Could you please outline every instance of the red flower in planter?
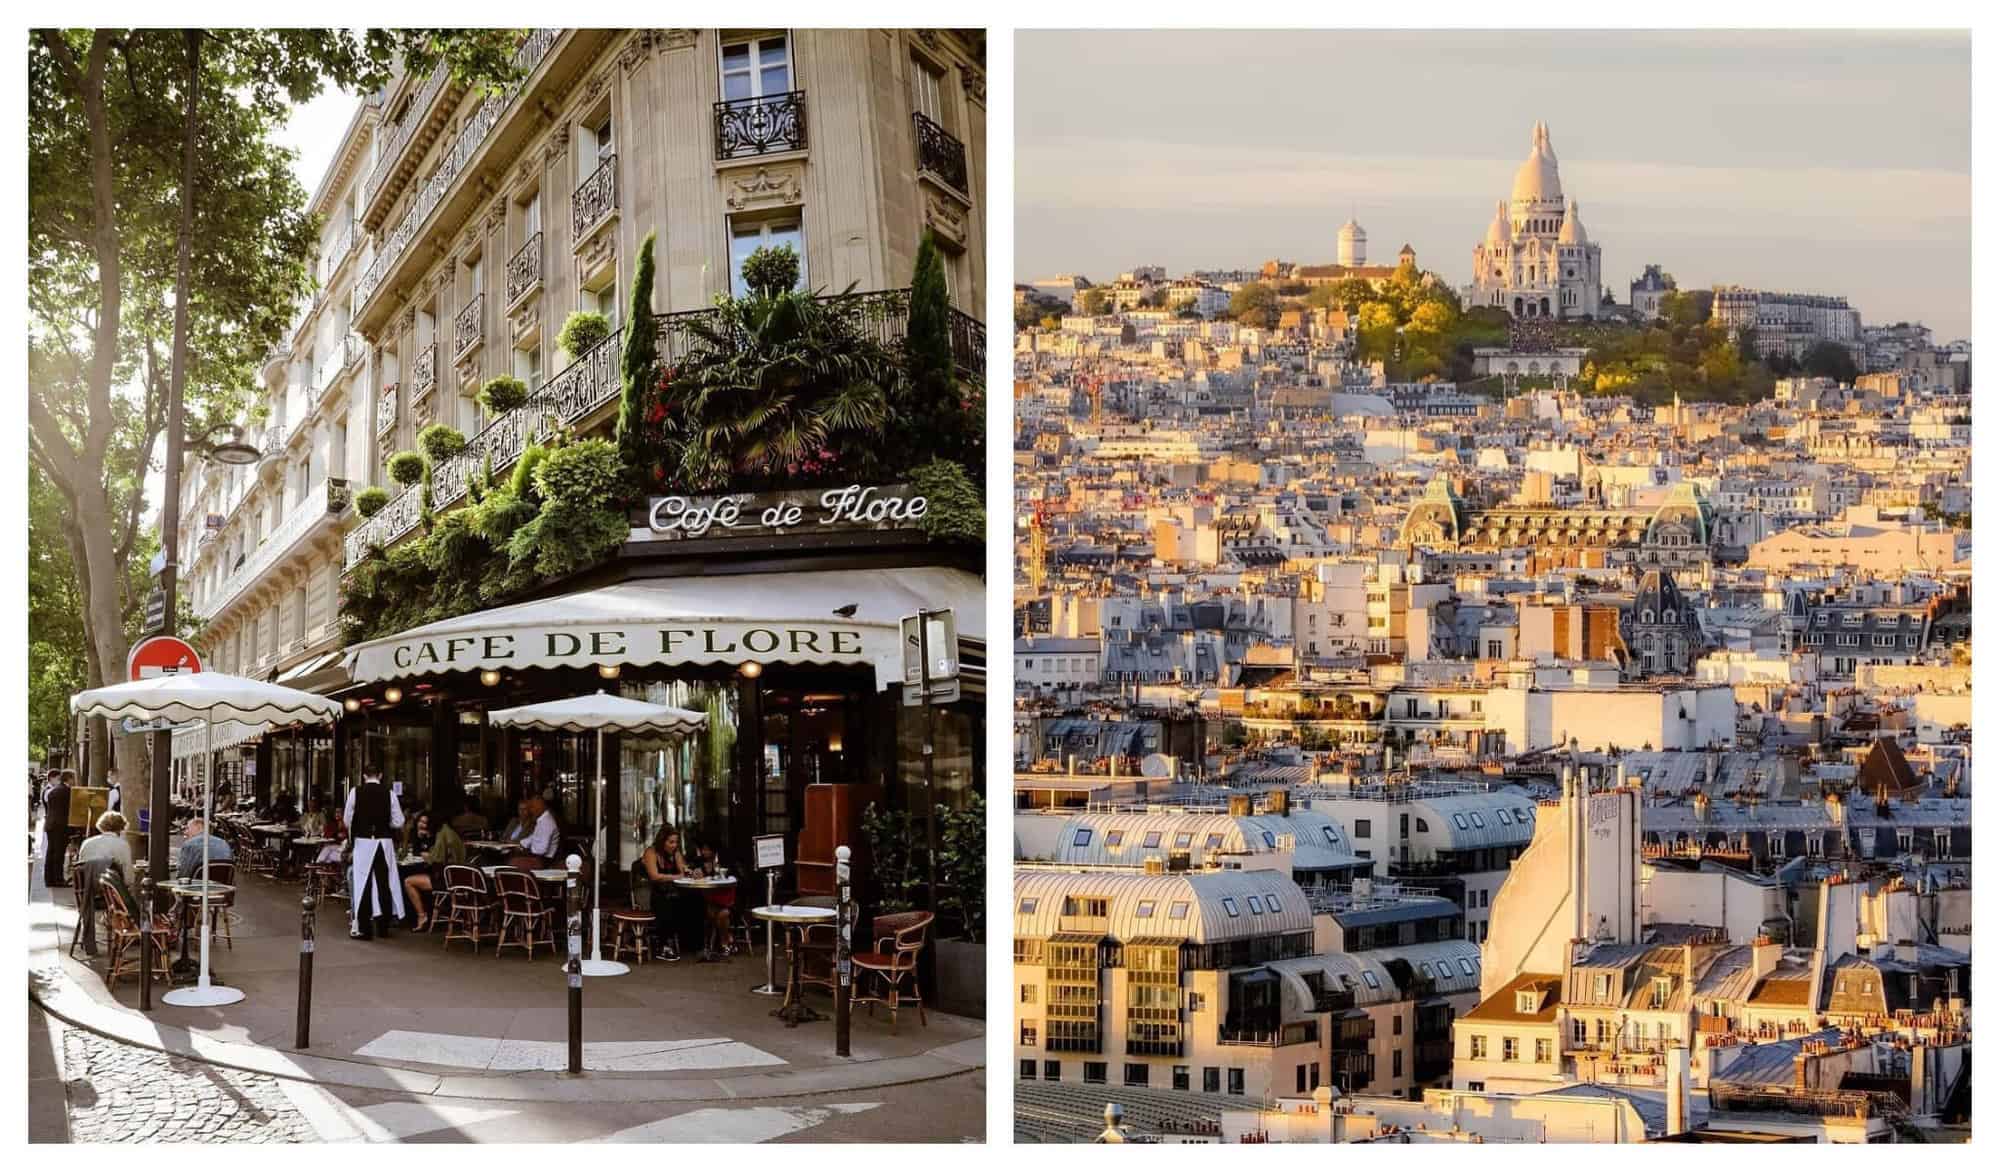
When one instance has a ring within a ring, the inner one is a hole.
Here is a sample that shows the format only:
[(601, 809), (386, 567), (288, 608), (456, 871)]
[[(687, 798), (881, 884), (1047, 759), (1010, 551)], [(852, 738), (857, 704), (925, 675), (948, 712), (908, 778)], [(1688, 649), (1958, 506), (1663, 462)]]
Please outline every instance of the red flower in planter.
[(664, 403), (656, 400), (647, 410), (645, 418), (649, 424), (658, 424), (666, 418), (667, 410)]

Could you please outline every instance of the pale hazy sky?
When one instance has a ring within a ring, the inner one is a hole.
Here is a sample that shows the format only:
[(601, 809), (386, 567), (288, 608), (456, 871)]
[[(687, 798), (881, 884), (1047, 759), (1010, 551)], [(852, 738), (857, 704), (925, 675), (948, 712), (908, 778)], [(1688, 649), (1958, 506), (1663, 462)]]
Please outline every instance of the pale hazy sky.
[(1267, 258), (1332, 263), (1337, 228), (1352, 212), (1367, 231), (1370, 262), (1389, 264), (1404, 242), (1456, 286), (1469, 278), (1470, 256), (1529, 149), (1532, 123), (1547, 121), (1566, 196), (1579, 200), (1582, 223), (1603, 250), (1604, 278), (1621, 302), (1646, 263), (1661, 263), (1686, 289), (1724, 283), (1847, 296), (1868, 323), (1922, 319), (1944, 340), (1968, 336), (1971, 258), (1970, 47), (1966, 34), (1914, 32), (1130, 32), (1023, 32), (1017, 35), (1016, 279), (1075, 271), (1103, 281), (1132, 266), (1249, 267)]

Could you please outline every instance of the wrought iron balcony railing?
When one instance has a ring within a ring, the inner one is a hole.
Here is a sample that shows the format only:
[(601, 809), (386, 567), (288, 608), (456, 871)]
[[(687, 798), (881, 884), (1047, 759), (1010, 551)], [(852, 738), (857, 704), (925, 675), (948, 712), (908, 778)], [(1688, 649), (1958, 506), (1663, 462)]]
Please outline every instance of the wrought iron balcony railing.
[(964, 145), (941, 126), (920, 112), (913, 112), (917, 150), (917, 162), (920, 169), (933, 175), (960, 193), (970, 194)]
[[(463, 452), (433, 468), (432, 501), (434, 508), (442, 510), (464, 497), (471, 479), (489, 460), (496, 475), (514, 464), (528, 445), (563, 427), (571, 426), (619, 396), (623, 330), (614, 332), (553, 378), (523, 406), (500, 416), (469, 441)], [(405, 489), (384, 508), (348, 535), (345, 541), (345, 566), (352, 567), (373, 546), (387, 546), (414, 528), (421, 516), (421, 490)]]
[(496, 124), (562, 33), (562, 29), (538, 29), (531, 31), (513, 57), (522, 79), (487, 98), (467, 119), (458, 136), (444, 153), (436, 171), (416, 196), (399, 225), (382, 239), (372, 263), (354, 282), (350, 314), (357, 319), (393, 267), (416, 238), (421, 227), (467, 167)]
[(358, 364), (367, 356), (367, 344), (364, 338), (357, 333), (351, 331), (343, 337), (344, 364), (348, 367), (352, 367)]
[(483, 341), (484, 307), (484, 292), (474, 295), (456, 316), (454, 335), (455, 340), (454, 357), (461, 357)]
[(580, 244), (590, 233), (607, 220), (618, 210), (616, 178), (617, 156), (613, 154), (605, 158), (596, 170), (591, 173), (572, 195), (573, 243)]
[(538, 231), (509, 259), (507, 274), (507, 289), (508, 305), (512, 305), (541, 284), (544, 272), (543, 246), (544, 234)]
[(412, 389), (412, 402), (419, 402), (435, 389), (437, 382), (437, 347), (434, 343), (419, 350), (412, 365), (411, 377)]
[(375, 166), (365, 178), (362, 187), (362, 206), (371, 206), (382, 186), (393, 171), (415, 127), (421, 123), (451, 73), (448, 64), (441, 61), (426, 79), (407, 109), (403, 119), (383, 132)]
[[(513, 465), (526, 447), (562, 427), (574, 426), (617, 398), (621, 390), (620, 369), (623, 341), (619, 329), (556, 375), (523, 406), (500, 416), (470, 440), (461, 454), (433, 468), (432, 506), (442, 511), (465, 495), (470, 480), (489, 460), (496, 475)], [(900, 348), (908, 330), (909, 290), (905, 289), (845, 295), (834, 299), (852, 316), (857, 329), (890, 347)], [(352, 568), (372, 546), (388, 546), (413, 529), (421, 516), (420, 491), (410, 488), (346, 537), (345, 565)], [(700, 343), (690, 324), (716, 314), (713, 309), (658, 315), (660, 361), (671, 366), (686, 357)], [(984, 379), (984, 325), (952, 311), (954, 360), (962, 378)], [(420, 388), (435, 381), (435, 346), (420, 351), (408, 377)], [(394, 424), (397, 385), (389, 384), (377, 408), (378, 433)], [(413, 390), (413, 402), (428, 391)]]
[(716, 102), (714, 106), (716, 159), (727, 160), (804, 149), (807, 143), (807, 127), (805, 93), (799, 90), (774, 95)]

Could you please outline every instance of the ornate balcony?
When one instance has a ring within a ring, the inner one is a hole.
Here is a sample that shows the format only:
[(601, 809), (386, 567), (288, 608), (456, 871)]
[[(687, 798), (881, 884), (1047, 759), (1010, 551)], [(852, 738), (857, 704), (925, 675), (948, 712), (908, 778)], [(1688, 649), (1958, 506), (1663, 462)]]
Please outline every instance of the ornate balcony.
[(343, 337), (344, 366), (352, 368), (365, 360), (368, 349), (366, 341), (360, 334), (351, 331)]
[(322, 289), (330, 287), (345, 261), (355, 250), (360, 235), (357, 226), (350, 222), (342, 233), (337, 236), (322, 259), (320, 277)]
[[(826, 298), (847, 315), (854, 330), (892, 349), (901, 349), (908, 332), (910, 292), (908, 288), (836, 295)], [(971, 382), (983, 382), (985, 371), (986, 331), (983, 323), (953, 308), (949, 316), (954, 365), (959, 376)], [(660, 333), (659, 346), (661, 361), (675, 364), (695, 346), (695, 336), (688, 328), (689, 323), (711, 317), (715, 311), (707, 309), (658, 315)]]
[(507, 269), (507, 300), (510, 309), (526, 296), (541, 286), (544, 274), (543, 233), (537, 231), (510, 259)]
[(806, 100), (804, 90), (760, 97), (716, 102), (714, 106), (716, 160), (723, 161), (805, 149), (807, 142)]
[(397, 421), (399, 389), (399, 384), (389, 383), (382, 388), (377, 401), (375, 413), (375, 425), (378, 436), (384, 435), (394, 428)]
[(615, 216), (618, 210), (616, 175), (617, 156), (613, 154), (605, 159), (578, 188), (572, 195), (573, 245), (580, 247), (595, 230)]
[(437, 347), (434, 343), (419, 350), (413, 361), (410, 379), (412, 386), (411, 403), (421, 402), (437, 386), (438, 364)]
[(969, 196), (970, 190), (964, 145), (941, 126), (920, 112), (913, 114), (917, 152), (917, 162), (920, 172), (933, 176), (959, 194)]
[(473, 296), (456, 316), (454, 334), (455, 343), (454, 358), (461, 358), (483, 341), (484, 308), (484, 292)]
[(522, 79), (485, 99), (466, 120), (458, 136), (444, 152), (437, 169), (416, 196), (397, 228), (383, 237), (371, 264), (355, 281), (351, 303), (351, 316), (359, 321), (367, 304), (409, 247), (417, 238), (421, 227), (442, 202), (525, 84), (562, 34), (562, 29), (535, 29), (525, 38), (513, 59)]
[[(432, 507), (441, 510), (462, 499), (470, 480), (489, 461), (496, 474), (512, 466), (527, 446), (580, 421), (619, 396), (622, 331), (616, 331), (552, 379), (534, 398), (518, 409), (502, 415), (469, 440), (463, 452), (432, 469)], [(421, 489), (406, 489), (345, 538), (345, 565), (351, 568), (373, 546), (387, 546), (413, 529), (421, 518)]]
[(407, 109), (401, 122), (383, 130), (376, 164), (362, 183), (362, 205), (371, 207), (387, 179), (393, 174), (404, 150), (409, 144), (415, 127), (421, 124), (449, 77), (449, 65), (441, 60), (426, 79)]

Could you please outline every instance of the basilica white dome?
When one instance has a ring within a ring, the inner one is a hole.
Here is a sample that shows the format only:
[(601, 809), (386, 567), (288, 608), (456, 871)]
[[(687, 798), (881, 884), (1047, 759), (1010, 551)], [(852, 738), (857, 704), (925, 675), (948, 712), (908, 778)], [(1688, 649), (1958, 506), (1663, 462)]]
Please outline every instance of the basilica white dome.
[(1583, 245), (1590, 242), (1580, 219), (1577, 203), (1573, 198), (1569, 203), (1561, 231), (1556, 242), (1561, 245)]
[(1511, 198), (1515, 204), (1542, 202), (1561, 203), (1562, 193), (1557, 160), (1550, 143), (1545, 123), (1537, 121), (1533, 132), (1531, 153), (1518, 169), (1514, 181)]

